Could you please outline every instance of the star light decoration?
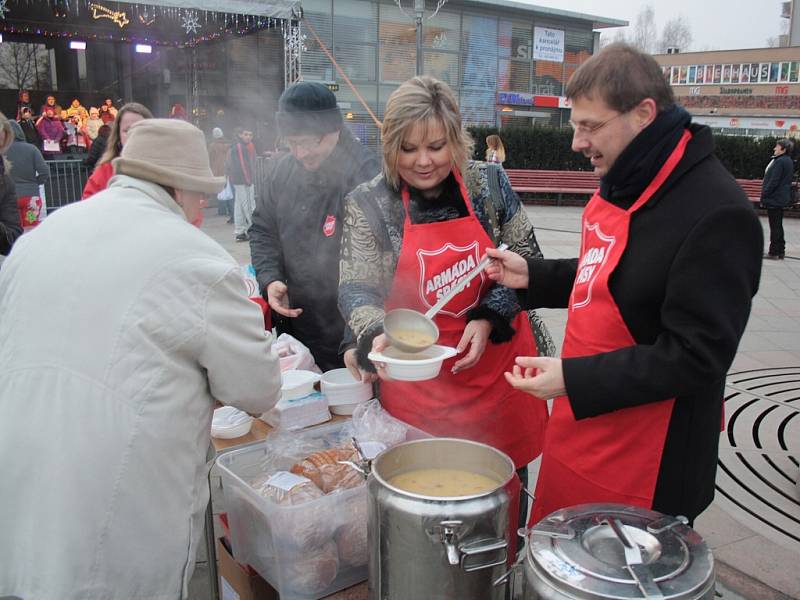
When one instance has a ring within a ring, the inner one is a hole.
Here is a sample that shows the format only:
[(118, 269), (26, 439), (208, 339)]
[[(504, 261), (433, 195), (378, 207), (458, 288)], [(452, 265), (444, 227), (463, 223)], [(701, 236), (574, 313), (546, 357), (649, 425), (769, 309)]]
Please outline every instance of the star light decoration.
[(10, 10), (7, 5), (7, 0), (0, 0), (0, 19), (5, 19), (6, 13), (11, 11)]
[[(184, 28), (187, 35), (191, 33), (193, 34), (197, 34), (201, 26), (196, 12), (192, 11), (182, 16), (182, 27)], [(0, 0), (1, 3), (5, 0)]]

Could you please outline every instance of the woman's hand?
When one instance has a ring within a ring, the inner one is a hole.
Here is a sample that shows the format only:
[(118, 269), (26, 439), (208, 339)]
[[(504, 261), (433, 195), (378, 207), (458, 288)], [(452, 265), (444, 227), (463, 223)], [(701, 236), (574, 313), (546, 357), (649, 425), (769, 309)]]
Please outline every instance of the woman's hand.
[[(390, 345), (389, 341), (385, 334), (380, 334), (373, 339), (372, 346), (372, 352), (381, 352)], [(386, 372), (385, 363), (372, 361), (377, 371), (377, 375), (380, 379), (389, 381), (391, 379)]]
[(546, 400), (566, 394), (565, 384), (561, 359), (546, 357), (517, 357), (512, 372), (505, 372), (505, 379), (515, 388), (533, 395), (541, 399)]
[(357, 353), (356, 348), (351, 348), (344, 353), (344, 362), (345, 366), (354, 378), (362, 383), (371, 383), (377, 379), (377, 375), (375, 373), (371, 373), (360, 368), (357, 362)]
[(529, 282), (528, 265), (525, 259), (513, 252), (507, 250), (503, 251), (487, 247), (486, 250), (486, 255), (493, 259), (486, 268), (486, 272), (490, 279), (500, 284), (512, 289), (523, 289), (529, 287)]
[(474, 366), (480, 359), (486, 347), (492, 327), (490, 321), (483, 319), (477, 319), (467, 323), (463, 335), (456, 348), (459, 354), (469, 348), (467, 354), (459, 360), (455, 362), (451, 370), (454, 374)]

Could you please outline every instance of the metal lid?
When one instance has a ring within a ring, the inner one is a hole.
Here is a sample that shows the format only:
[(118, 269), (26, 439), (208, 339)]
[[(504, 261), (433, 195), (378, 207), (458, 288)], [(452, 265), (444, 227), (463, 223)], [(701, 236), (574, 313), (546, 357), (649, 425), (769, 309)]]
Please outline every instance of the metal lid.
[(616, 504), (584, 504), (554, 512), (537, 524), (528, 534), (526, 565), (529, 578), (533, 573), (535, 586), (551, 587), (574, 598), (648, 598), (693, 599), (705, 597), (709, 592), (713, 595), (713, 556), (702, 538), (682, 520), (649, 510)]

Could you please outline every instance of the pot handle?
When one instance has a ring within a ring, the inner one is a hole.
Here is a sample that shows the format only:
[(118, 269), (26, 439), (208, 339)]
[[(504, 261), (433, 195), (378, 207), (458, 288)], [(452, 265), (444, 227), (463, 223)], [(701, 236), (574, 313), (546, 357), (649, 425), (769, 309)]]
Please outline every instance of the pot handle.
[[(508, 544), (507, 540), (496, 538), (494, 539), (488, 539), (461, 545), (457, 548), (460, 553), (460, 566), (466, 572), (472, 572), (506, 564), (508, 559), (508, 555), (507, 550)], [(491, 562), (471, 564), (469, 561), (470, 557), (476, 556), (487, 553), (496, 553), (502, 551), (501, 555)]]

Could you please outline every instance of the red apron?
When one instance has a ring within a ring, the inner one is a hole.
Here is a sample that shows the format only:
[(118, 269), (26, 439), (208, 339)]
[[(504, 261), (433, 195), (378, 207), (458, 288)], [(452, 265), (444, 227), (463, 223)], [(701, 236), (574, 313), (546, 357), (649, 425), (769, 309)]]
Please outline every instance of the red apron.
[[(497, 344), (489, 342), (478, 363), (471, 368), (454, 375), (450, 369), (459, 356), (445, 361), (437, 379), (423, 382), (381, 381), (381, 403), (395, 417), (437, 436), (459, 437), (488, 444), (508, 454), (518, 468), (525, 466), (540, 453), (547, 416), (546, 404), (541, 400), (509, 387), (502, 373), (512, 368), (516, 355), (536, 356), (537, 349), (526, 313), (521, 311), (511, 323), (516, 332), (509, 342)], [(409, 216), (409, 190), (404, 185), (401, 192), (405, 212), (404, 234), (393, 286), (384, 309), (407, 308), (425, 312), (478, 263), (486, 247), (495, 247), (475, 214), (460, 173), (453, 170), (469, 215), (453, 220), (426, 224), (411, 224)], [(440, 334), (439, 344), (455, 347), (461, 339), (466, 323), (466, 312), (477, 305), (494, 283), (482, 272), (461, 292), (453, 298), (435, 318)]]
[[(583, 503), (610, 502), (651, 508), (674, 398), (615, 411), (611, 413), (576, 421), (566, 395), (555, 399), (547, 432), (530, 524), (537, 522), (555, 510)], [(692, 135), (686, 130), (678, 144), (648, 187), (629, 209), (621, 209), (606, 201), (596, 192), (584, 210), (581, 249), (576, 278), (570, 298), (562, 358), (580, 357), (609, 352), (634, 345), (635, 341), (627, 327), (609, 290), (608, 282), (627, 246), (631, 215), (642, 207), (662, 185), (681, 159)]]

